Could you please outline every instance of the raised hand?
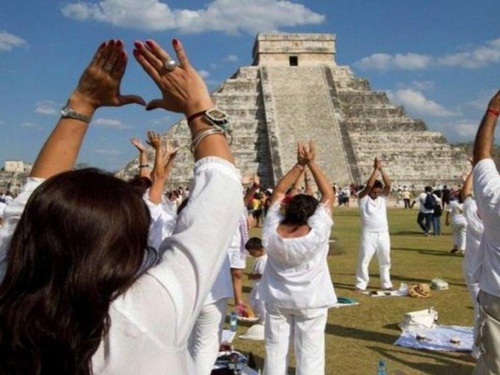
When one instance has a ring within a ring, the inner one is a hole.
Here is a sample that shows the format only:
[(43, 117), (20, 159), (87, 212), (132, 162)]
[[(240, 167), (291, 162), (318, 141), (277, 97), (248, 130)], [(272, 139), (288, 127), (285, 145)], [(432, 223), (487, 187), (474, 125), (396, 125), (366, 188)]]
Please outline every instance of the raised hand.
[(167, 139), (164, 152), (164, 159), (166, 163), (170, 158), (175, 157), (179, 149), (178, 146), (176, 149), (173, 145), (172, 141), (168, 139)]
[(147, 110), (162, 108), (175, 112), (180, 112), (187, 116), (214, 107), (206, 86), (203, 80), (191, 65), (179, 40), (173, 39), (172, 44), (177, 56), (179, 63), (175, 68), (166, 68), (165, 63), (172, 61), (170, 56), (159, 44), (152, 40), (148, 40), (144, 43), (138, 41), (133, 44), (135, 45), (134, 56), (138, 62), (158, 86), (162, 94), (162, 98), (150, 101), (146, 106)]
[(132, 137), (130, 140), (131, 144), (135, 146), (139, 152), (145, 152), (146, 150), (145, 146), (143, 145), (141, 140), (140, 139), (136, 137)]
[(134, 95), (121, 95), (120, 90), (120, 85), (126, 69), (127, 61), (127, 57), (122, 40), (111, 40), (103, 42), (97, 50), (92, 60), (81, 76), (78, 84), (73, 94), (74, 98), (83, 102), (92, 110), (105, 106), (120, 106), (133, 103), (145, 105), (145, 101), (140, 96)]
[(376, 156), (374, 159), (374, 169), (376, 170), (380, 170), (382, 168), (382, 164), (380, 160)]
[(147, 134), (147, 143), (155, 149), (157, 153), (161, 148), (161, 136), (156, 132), (152, 131), (148, 131)]
[(308, 147), (303, 146), (303, 156), (306, 161), (307, 165), (308, 164), (315, 161), (316, 153), (315, 149), (315, 145), (313, 141), (311, 140), (310, 139), (308, 146)]

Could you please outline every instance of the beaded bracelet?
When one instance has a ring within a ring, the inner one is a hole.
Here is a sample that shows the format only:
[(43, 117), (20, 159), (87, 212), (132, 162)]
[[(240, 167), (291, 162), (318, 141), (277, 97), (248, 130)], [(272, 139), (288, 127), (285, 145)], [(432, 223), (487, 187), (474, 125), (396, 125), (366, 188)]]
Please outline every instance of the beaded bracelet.
[(488, 108), (487, 110), (487, 114), (488, 113), (496, 117), (498, 117), (500, 114), (500, 112), (499, 111), (492, 108)]

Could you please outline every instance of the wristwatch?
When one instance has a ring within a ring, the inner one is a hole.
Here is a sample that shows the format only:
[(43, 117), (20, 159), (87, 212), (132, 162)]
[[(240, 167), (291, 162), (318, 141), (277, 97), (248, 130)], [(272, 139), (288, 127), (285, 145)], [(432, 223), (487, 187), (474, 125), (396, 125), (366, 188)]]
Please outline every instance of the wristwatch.
[(69, 101), (61, 110), (61, 118), (66, 119), (66, 118), (75, 119), (86, 123), (90, 123), (92, 116), (88, 116), (78, 113), (70, 107)]
[(229, 117), (228, 114), (221, 110), (217, 108), (212, 108), (207, 110), (196, 113), (190, 116), (187, 120), (188, 124), (193, 120), (198, 117), (202, 116), (209, 124), (225, 129), (230, 121), (228, 121)]

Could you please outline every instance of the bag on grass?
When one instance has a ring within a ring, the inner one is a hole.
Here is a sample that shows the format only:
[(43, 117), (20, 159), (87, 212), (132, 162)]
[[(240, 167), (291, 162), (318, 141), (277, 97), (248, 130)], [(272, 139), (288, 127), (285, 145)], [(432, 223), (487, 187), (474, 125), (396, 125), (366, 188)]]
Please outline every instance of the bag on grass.
[(403, 320), (398, 325), (402, 331), (406, 331), (413, 330), (421, 328), (435, 328), (438, 318), (438, 312), (432, 307), (428, 309), (411, 312), (405, 314)]

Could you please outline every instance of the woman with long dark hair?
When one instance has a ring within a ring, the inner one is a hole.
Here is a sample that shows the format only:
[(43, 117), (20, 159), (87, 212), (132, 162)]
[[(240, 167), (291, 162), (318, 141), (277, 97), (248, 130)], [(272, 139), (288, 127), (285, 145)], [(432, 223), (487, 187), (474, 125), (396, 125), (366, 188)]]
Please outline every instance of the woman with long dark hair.
[(145, 109), (161, 108), (185, 114), (192, 134), (197, 137), (194, 149), (195, 175), (191, 198), (172, 236), (161, 245), (165, 255), (160, 260), (147, 247), (149, 213), (144, 203), (131, 185), (99, 170), (91, 169), (72, 171), (91, 118), (97, 108), (108, 106), (119, 106), (131, 103), (146, 104), (141, 97), (120, 95), (120, 85), (128, 60), (122, 42), (113, 40), (103, 43), (82, 75), (76, 89), (71, 95), (59, 121), (39, 153), (22, 194), (7, 208), (5, 225), (0, 234), (0, 275), (3, 279), (0, 289), (0, 374), (192, 374), (192, 365), (187, 348), (187, 340), (195, 319), (215, 277), (212, 270), (220, 266), (242, 209), (240, 176), (233, 164), (233, 159), (223, 132), (205, 120), (203, 112), (214, 107), (205, 84), (190, 64), (180, 42), (174, 38), (172, 43), (178, 59), (178, 64), (154, 41), (136, 42), (134, 54), (138, 62), (161, 90), (163, 98), (151, 101)]

